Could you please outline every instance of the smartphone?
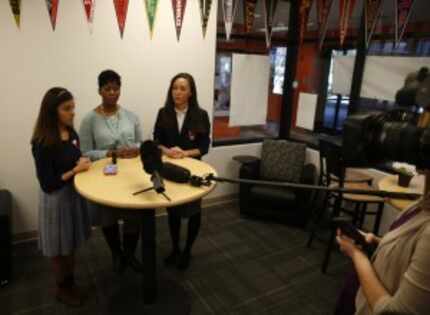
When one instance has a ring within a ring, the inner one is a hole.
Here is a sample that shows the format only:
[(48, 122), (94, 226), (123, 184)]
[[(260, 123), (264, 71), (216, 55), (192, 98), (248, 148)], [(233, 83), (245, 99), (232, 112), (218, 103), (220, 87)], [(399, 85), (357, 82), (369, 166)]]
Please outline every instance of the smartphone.
[(335, 227), (340, 229), (343, 234), (354, 240), (357, 245), (361, 246), (364, 252), (370, 257), (371, 257), (377, 247), (377, 244), (368, 244), (363, 234), (361, 234), (359, 230), (347, 219), (342, 217), (337, 217), (332, 220), (332, 222), (335, 226)]
[(110, 164), (106, 166), (105, 166), (103, 170), (103, 173), (106, 175), (116, 175), (118, 171), (118, 168), (116, 164)]
[(338, 218), (334, 218), (332, 221), (335, 226), (341, 230), (342, 234), (344, 234), (355, 241), (356, 243), (364, 248), (368, 246), (368, 243), (367, 243), (365, 238), (353, 224), (345, 218), (339, 217)]

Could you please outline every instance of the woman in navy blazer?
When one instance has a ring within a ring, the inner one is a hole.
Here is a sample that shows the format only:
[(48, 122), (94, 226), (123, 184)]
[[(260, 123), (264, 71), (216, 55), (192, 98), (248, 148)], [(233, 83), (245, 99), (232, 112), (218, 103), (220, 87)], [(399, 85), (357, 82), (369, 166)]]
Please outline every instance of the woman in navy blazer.
[[(179, 159), (187, 157), (199, 159), (208, 152), (210, 143), (210, 126), (209, 117), (206, 111), (200, 108), (197, 97), (197, 91), (194, 79), (190, 74), (184, 73), (180, 73), (174, 77), (171, 81), (166, 100), (165, 106), (159, 110), (154, 130), (154, 140), (158, 142), (163, 153), (169, 157)], [(201, 223), (201, 199), (181, 206), (173, 207), (168, 209), (169, 225), (172, 242), (172, 252), (165, 260), (166, 265), (176, 265), (179, 269), (184, 270), (188, 268), (190, 262), (192, 246), (198, 235)], [(182, 253), (179, 246), (179, 238), (182, 218), (189, 218), (188, 225), (188, 232), (186, 245)]]

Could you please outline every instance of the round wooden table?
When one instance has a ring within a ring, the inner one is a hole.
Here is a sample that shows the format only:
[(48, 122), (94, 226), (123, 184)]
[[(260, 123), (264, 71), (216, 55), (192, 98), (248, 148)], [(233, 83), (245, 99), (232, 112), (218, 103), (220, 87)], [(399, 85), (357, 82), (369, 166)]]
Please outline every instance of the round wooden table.
[[(388, 175), (381, 179), (378, 183), (378, 188), (381, 190), (397, 192), (406, 192), (423, 194), (424, 190), (424, 176), (420, 175), (415, 176), (410, 183), (409, 187), (403, 187), (398, 185), (398, 175)], [(388, 203), (398, 210), (402, 211), (408, 208), (412, 205), (418, 201), (403, 200), (401, 199), (389, 199)]]
[[(145, 172), (140, 158), (133, 159), (118, 159), (118, 175), (104, 175), (103, 168), (110, 163), (112, 159), (105, 159), (94, 162), (88, 172), (81, 173), (75, 176), (75, 187), (82, 196), (93, 202), (117, 208), (135, 211), (137, 215), (141, 215), (142, 225), (142, 238), (141, 247), (143, 263), (143, 304), (152, 304), (150, 310), (146, 308), (138, 301), (129, 301), (131, 294), (124, 294), (117, 300), (121, 306), (117, 311), (121, 314), (133, 313), (148, 314), (188, 314), (190, 309), (185, 292), (179, 293), (166, 292), (169, 288), (163, 288), (163, 294), (157, 295), (156, 244), (155, 209), (175, 206), (194, 201), (203, 197), (212, 191), (215, 187), (215, 182), (208, 186), (194, 187), (189, 184), (179, 184), (165, 180), (165, 194), (169, 197), (170, 201), (163, 196), (154, 191), (150, 191), (136, 195), (134, 193), (153, 186), (149, 175)], [(216, 170), (206, 163), (195, 159), (189, 158), (175, 160), (163, 157), (163, 162), (170, 162), (189, 169), (192, 175), (203, 176), (209, 174), (217, 175)], [(128, 298), (126, 303), (123, 298)]]

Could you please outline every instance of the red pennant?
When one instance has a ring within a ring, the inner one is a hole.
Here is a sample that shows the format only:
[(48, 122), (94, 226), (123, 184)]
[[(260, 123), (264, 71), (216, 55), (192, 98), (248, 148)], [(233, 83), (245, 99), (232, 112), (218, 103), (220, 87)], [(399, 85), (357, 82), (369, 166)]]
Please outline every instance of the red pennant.
[(251, 32), (253, 27), (255, 16), (255, 12), (256, 8), (257, 0), (244, 0), (244, 18), (245, 32), (247, 33)]
[(396, 44), (398, 44), (401, 40), (404, 34), (414, 4), (416, 0), (396, 0)]
[(340, 23), (340, 44), (343, 45), (346, 38), (349, 26), (349, 22), (352, 15), (353, 10), (356, 3), (356, 0), (340, 0), (340, 9), (339, 7), (340, 17), (339, 21)]
[(322, 48), (325, 38), (327, 32), (328, 24), (328, 19), (331, 8), (334, 1), (332, 0), (317, 0), (317, 21), (318, 25), (319, 41), (319, 45), (320, 49)]
[(301, 23), (300, 32), (300, 45), (303, 41), (304, 37), (304, 35), (307, 29), (307, 25), (310, 11), (313, 3), (313, 0), (302, 0), (302, 1), (300, 9), (300, 25)]
[(118, 24), (121, 36), (122, 39), (124, 31), (125, 28), (127, 15), (129, 0), (113, 0), (116, 12)]
[(58, 9), (59, 0), (46, 0), (46, 3), (50, 19), (53, 30), (55, 30), (56, 26), (57, 15)]
[(364, 5), (365, 15), (365, 20), (366, 18), (365, 24), (366, 30), (365, 34), (366, 36), (366, 45), (368, 46), (370, 42), (377, 24), (377, 22), (380, 17), (382, 12), (382, 8), (383, 0), (366, 0)]
[(95, 4), (95, 0), (83, 0), (84, 9), (86, 14), (87, 20), (88, 24), (89, 23), (91, 29), (93, 23), (94, 13)]
[(172, 0), (172, 4), (174, 13), (174, 19), (176, 31), (177, 39), (179, 42), (181, 33), (185, 12), (186, 4), (186, 0)]

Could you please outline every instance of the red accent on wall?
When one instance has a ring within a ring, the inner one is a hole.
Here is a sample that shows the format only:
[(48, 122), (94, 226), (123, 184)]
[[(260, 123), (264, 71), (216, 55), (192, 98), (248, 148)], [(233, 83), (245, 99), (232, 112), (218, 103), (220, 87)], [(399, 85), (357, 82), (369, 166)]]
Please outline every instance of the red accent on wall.
[(240, 127), (229, 127), (229, 121), (228, 117), (215, 117), (213, 125), (213, 139), (219, 139), (238, 138), (240, 135)]

